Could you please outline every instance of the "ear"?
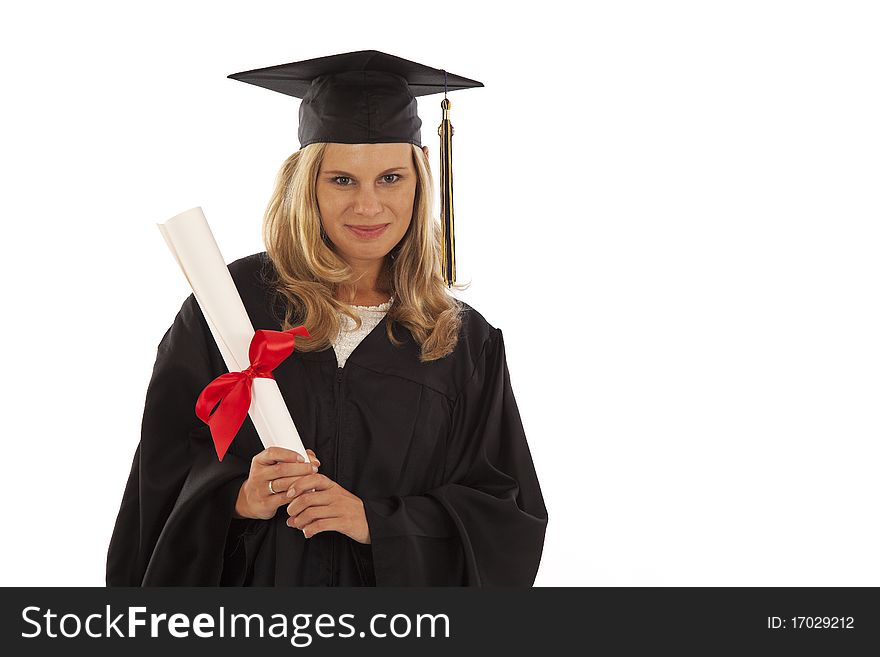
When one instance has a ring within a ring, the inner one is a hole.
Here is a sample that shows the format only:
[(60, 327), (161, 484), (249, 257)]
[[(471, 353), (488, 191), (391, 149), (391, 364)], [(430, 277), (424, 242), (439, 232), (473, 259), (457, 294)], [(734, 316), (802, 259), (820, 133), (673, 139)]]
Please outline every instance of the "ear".
[(421, 147), (427, 158), (429, 155), (429, 150), (427, 146), (424, 145)]

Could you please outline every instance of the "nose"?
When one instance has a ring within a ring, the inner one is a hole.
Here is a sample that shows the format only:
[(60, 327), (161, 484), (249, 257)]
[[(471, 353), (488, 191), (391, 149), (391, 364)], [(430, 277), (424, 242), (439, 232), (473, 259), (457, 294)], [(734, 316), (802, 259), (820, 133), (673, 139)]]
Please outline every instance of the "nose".
[(355, 214), (366, 217), (373, 217), (382, 212), (382, 205), (375, 189), (371, 186), (365, 186), (360, 187), (356, 194), (353, 209)]

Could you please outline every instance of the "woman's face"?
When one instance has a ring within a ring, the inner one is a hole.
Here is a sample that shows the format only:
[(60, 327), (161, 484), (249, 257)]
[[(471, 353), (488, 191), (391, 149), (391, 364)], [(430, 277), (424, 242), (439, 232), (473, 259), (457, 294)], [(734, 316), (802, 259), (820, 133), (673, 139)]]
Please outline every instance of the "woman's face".
[(416, 173), (412, 159), (412, 146), (407, 143), (344, 144), (331, 143), (327, 145), (316, 183), (317, 200), (325, 232), (335, 246), (338, 253), (350, 264), (364, 266), (384, 258), (398, 243), (407, 231), (412, 218), (416, 186)]

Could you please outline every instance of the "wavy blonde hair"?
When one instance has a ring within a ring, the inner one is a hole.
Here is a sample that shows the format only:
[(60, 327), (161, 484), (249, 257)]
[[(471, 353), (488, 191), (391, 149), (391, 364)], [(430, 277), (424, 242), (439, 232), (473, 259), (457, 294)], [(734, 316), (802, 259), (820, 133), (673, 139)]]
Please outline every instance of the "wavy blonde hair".
[[(332, 242), (323, 234), (316, 192), (316, 181), (327, 143), (313, 143), (295, 152), (281, 166), (263, 221), (263, 241), (278, 276), (271, 282), (274, 292), (285, 300), (282, 331), (304, 323), (311, 338), (297, 338), (297, 351), (316, 351), (328, 348), (340, 330), (339, 311), (353, 319), (358, 329), (361, 325), (360, 318), (347, 303), (337, 300), (340, 289), (353, 290), (356, 279), (351, 268), (334, 250)], [(443, 280), (440, 261), (442, 234), (439, 223), (432, 217), (433, 181), (428, 159), (421, 148), (412, 144), (412, 155), (417, 177), (412, 220), (405, 235), (386, 257), (379, 283), (392, 291), (394, 301), (387, 314), (386, 331), (389, 340), (397, 347), (404, 343), (394, 335), (393, 325), (397, 323), (408, 329), (421, 349), (420, 360), (424, 362), (438, 359), (452, 352), (458, 340), (463, 306), (449, 292)], [(456, 284), (456, 290), (468, 287)]]

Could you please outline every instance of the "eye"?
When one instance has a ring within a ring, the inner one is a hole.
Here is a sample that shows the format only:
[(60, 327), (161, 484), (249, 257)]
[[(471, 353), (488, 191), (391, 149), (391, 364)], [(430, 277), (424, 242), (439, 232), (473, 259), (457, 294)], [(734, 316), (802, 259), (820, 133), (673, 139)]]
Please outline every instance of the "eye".
[(336, 185), (341, 186), (348, 186), (349, 184), (348, 182), (344, 182), (340, 183), (339, 180), (350, 181), (351, 179), (352, 178), (345, 176), (336, 176), (331, 179)]
[[(382, 177), (388, 184), (393, 184), (397, 182), (401, 177), (399, 174), (388, 174)], [(386, 180), (389, 178), (393, 178), (395, 180)]]

